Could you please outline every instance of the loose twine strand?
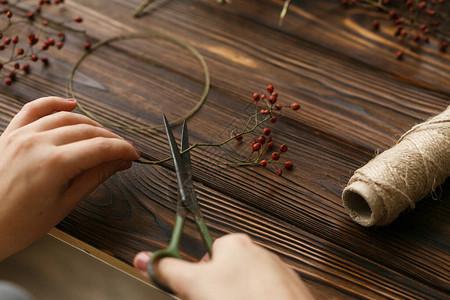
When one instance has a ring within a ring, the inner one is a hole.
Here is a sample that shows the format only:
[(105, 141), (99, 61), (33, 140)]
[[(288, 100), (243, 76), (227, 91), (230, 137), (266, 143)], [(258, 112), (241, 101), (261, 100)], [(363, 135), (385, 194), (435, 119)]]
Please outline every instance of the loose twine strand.
[(353, 220), (363, 226), (385, 225), (390, 223), (397, 218), (400, 213), (409, 207), (414, 208), (416, 203), (432, 192), (450, 176), (450, 105), (445, 111), (423, 123), (416, 125), (404, 134), (394, 147), (378, 155), (363, 167), (355, 171), (342, 195), (343, 205)]

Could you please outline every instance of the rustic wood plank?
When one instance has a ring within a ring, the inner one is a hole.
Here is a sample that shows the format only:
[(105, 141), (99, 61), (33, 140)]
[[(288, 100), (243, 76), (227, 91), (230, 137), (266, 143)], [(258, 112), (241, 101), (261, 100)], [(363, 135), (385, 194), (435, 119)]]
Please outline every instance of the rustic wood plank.
[[(281, 29), (276, 26), (280, 3), (267, 1), (238, 1), (227, 7), (217, 6), (214, 1), (186, 1), (169, 1), (161, 8), (138, 20), (123, 12), (131, 9), (140, 1), (110, 1), (107, 6), (101, 1), (68, 2), (69, 7), (83, 13), (86, 28), (94, 41), (133, 30), (150, 28), (173, 35), (196, 46), (206, 58), (211, 71), (212, 89), (205, 105), (189, 122), (192, 141), (206, 142), (226, 138), (233, 127), (240, 126), (252, 108), (248, 106), (252, 92), (262, 90), (269, 81), (275, 85), (283, 105), (296, 101), (302, 104), (301, 112), (282, 111), (278, 121), (272, 128), (277, 143), (287, 143), (291, 149), (284, 156), (295, 163), (296, 169), (281, 178), (262, 168), (226, 168), (216, 165), (216, 161), (227, 159), (221, 153), (210, 149), (197, 149), (192, 152), (195, 179), (206, 219), (215, 237), (230, 232), (241, 231), (249, 233), (257, 242), (277, 253), (303, 276), (319, 298), (444, 298), (448, 290), (448, 243), (442, 240), (442, 234), (449, 231), (448, 223), (450, 183), (443, 184), (441, 201), (425, 200), (387, 228), (365, 229), (353, 223), (341, 207), (340, 193), (354, 170), (368, 161), (377, 149), (383, 150), (392, 146), (405, 129), (442, 110), (449, 104), (448, 56), (433, 56), (434, 62), (417, 60), (406, 66), (385, 55), (392, 49), (378, 42), (367, 48), (360, 47), (361, 33), (347, 28), (349, 14), (333, 2), (321, 1), (305, 4), (302, 11), (294, 10)], [(149, 125), (160, 124), (162, 111), (168, 113), (170, 118), (181, 116), (195, 104), (203, 88), (202, 71), (197, 62), (185, 51), (162, 40), (114, 42), (89, 57), (76, 74), (74, 89), (79, 100), (105, 120), (130, 125), (142, 124)], [(79, 205), (75, 211), (59, 225), (60, 229), (128, 263), (137, 251), (158, 249), (167, 245), (172, 226), (175, 206), (174, 179), (170, 163), (162, 167), (134, 166), (132, 170), (114, 177)], [(81, 54), (82, 39), (69, 33), (64, 52), (53, 52), (50, 66), (46, 68), (35, 67), (30, 75), (23, 77), (12, 86), (0, 89), (0, 126), (4, 127), (23, 102), (48, 94), (64, 95), (66, 80), (72, 65)], [(116, 131), (136, 144), (146, 158), (162, 158), (168, 155), (166, 137), (160, 131), (140, 132)], [(183, 241), (183, 255), (188, 259), (200, 258), (204, 252), (194, 227), (190, 222)], [(234, 144), (229, 149), (238, 155), (244, 149)], [(319, 8), (323, 8), (320, 21), (311, 17), (319, 13)], [(419, 72), (411, 72), (422, 64), (427, 66)], [(62, 13), (55, 9), (49, 19)], [(297, 31), (308, 24), (309, 31)]]

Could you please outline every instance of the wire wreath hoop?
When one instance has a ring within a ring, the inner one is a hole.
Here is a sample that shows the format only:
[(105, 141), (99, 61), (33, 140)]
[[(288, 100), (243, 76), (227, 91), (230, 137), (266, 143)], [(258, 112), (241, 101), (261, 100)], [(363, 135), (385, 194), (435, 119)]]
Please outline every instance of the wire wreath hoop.
[[(154, 38), (162, 39), (168, 41), (185, 49), (199, 61), (202, 67), (204, 74), (204, 89), (199, 101), (197, 103), (190, 111), (181, 117), (171, 122), (170, 125), (176, 125), (193, 116), (202, 106), (206, 100), (210, 87), (210, 75), (208, 67), (204, 58), (198, 51), (197, 49), (182, 41), (171, 36), (157, 32), (144, 32), (140, 33), (133, 33), (116, 36), (101, 41), (91, 46), (89, 50), (82, 55), (74, 65), (69, 76), (67, 83), (66, 95), (76, 100), (73, 88), (73, 79), (76, 71), (85, 59), (96, 50), (101, 47), (115, 41), (137, 38), (145, 38), (149, 39)], [(102, 124), (117, 128), (131, 130), (151, 130), (164, 127), (163, 125), (149, 126), (128, 126), (120, 125), (102, 120), (93, 113), (89, 111), (77, 100), (77, 108), (90, 118), (97, 121)]]

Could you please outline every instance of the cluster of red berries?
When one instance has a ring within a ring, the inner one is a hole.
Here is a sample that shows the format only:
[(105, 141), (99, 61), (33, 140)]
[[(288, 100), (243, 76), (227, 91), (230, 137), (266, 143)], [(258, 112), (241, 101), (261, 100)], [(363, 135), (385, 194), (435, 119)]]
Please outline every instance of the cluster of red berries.
[[(368, 0), (364, 1), (364, 5), (370, 4), (379, 10), (386, 12), (394, 24), (395, 28), (393, 34), (402, 42), (413, 41), (417, 45), (430, 43), (430, 37), (434, 37), (438, 42), (438, 47), (441, 52), (446, 52), (448, 45), (448, 39), (449, 11), (448, 2), (446, 7), (445, 0), (414, 1), (412, 0), (401, 0), (402, 4), (389, 0)], [(343, 6), (357, 5), (359, 1), (353, 0), (341, 0)], [(372, 22), (372, 30), (380, 30), (380, 23), (377, 19)], [(400, 60), (404, 57), (404, 52), (400, 50), (396, 52), (396, 58)]]
[[(249, 129), (247, 125), (241, 132), (237, 133), (233, 132), (235, 140), (242, 141), (244, 135), (255, 131), (257, 127), (268, 121), (274, 124), (277, 120), (276, 111), (280, 111), (284, 107), (288, 107), (295, 111), (300, 110), (300, 106), (297, 102), (290, 105), (281, 105), (278, 101), (278, 93), (274, 91), (274, 87), (270, 83), (267, 87), (268, 95), (264, 94), (254, 93), (252, 98), (256, 106), (257, 111), (254, 115), (250, 117), (250, 122), (253, 118), (255, 121), (255, 125)], [(264, 127), (260, 135), (256, 139), (251, 142), (252, 155), (257, 157), (255, 158), (249, 157), (250, 161), (250, 164), (258, 164), (263, 167), (273, 164), (283, 164), (285, 169), (292, 169), (294, 165), (291, 161), (279, 162), (282, 154), (288, 151), (287, 145), (283, 144), (279, 146), (279, 151), (273, 151), (275, 147), (275, 144), (272, 137), (272, 130), (268, 127)], [(278, 167), (273, 171), (278, 175), (282, 175), (282, 170)], [(265, 156), (269, 156), (269, 158), (265, 158)], [(248, 164), (248, 161), (243, 162)]]
[[(59, 5), (65, 2), (62, 0), (39, 0), (34, 8), (24, 14), (22, 11), (13, 12), (13, 10), (21, 0), (11, 3), (7, 0), (0, 0), (0, 3), (3, 7), (0, 12), (0, 51), (12, 51), (8, 60), (0, 62), (0, 70), (7, 73), (4, 83), (9, 86), (17, 77), (18, 73), (26, 74), (30, 72), (30, 64), (26, 61), (36, 62), (40, 60), (44, 65), (48, 65), (49, 59), (41, 54), (53, 47), (57, 48), (58, 50), (63, 48), (65, 40), (65, 32), (56, 30), (63, 28), (66, 23), (52, 23), (44, 19), (40, 19), (41, 13), (45, 5)], [(24, 23), (32, 29), (39, 27), (38, 34), (32, 33), (28, 33), (27, 38), (16, 36), (7, 36), (7, 32), (12, 28)], [(80, 23), (84, 20), (80, 17), (75, 17), (72, 22)], [(88, 50), (91, 44), (87, 41), (83, 47)], [(79, 32), (86, 36), (85, 31), (77, 31)], [(22, 18), (22, 20), (16, 20), (16, 18)], [(29, 20), (23, 23), (23, 19)], [(46, 37), (42, 41), (42, 36)], [(2, 38), (4, 43), (1, 43)], [(2, 13), (4, 16), (2, 20)]]

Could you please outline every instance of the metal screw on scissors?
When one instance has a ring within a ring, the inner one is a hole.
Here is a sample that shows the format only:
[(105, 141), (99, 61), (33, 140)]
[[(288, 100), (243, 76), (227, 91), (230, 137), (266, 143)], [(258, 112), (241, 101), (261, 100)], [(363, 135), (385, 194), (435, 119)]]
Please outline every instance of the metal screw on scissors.
[[(147, 269), (149, 275), (155, 284), (161, 289), (167, 292), (172, 293), (171, 289), (166, 286), (159, 280), (155, 271), (155, 264), (161, 259), (165, 257), (172, 257), (181, 259), (179, 252), (179, 244), (186, 216), (190, 213), (194, 217), (196, 224), (208, 253), (211, 257), (212, 253), (212, 240), (208, 229), (204, 221), (195, 193), (192, 180), (191, 161), (189, 151), (181, 154), (177, 146), (176, 142), (165, 115), (163, 115), (164, 124), (168, 139), (174, 163), (177, 178), (178, 192), (177, 214), (173, 231), (169, 246), (165, 249), (154, 252), (148, 264)], [(185, 121), (182, 128), (181, 147), (181, 151), (186, 150), (189, 146), (187, 126)]]

